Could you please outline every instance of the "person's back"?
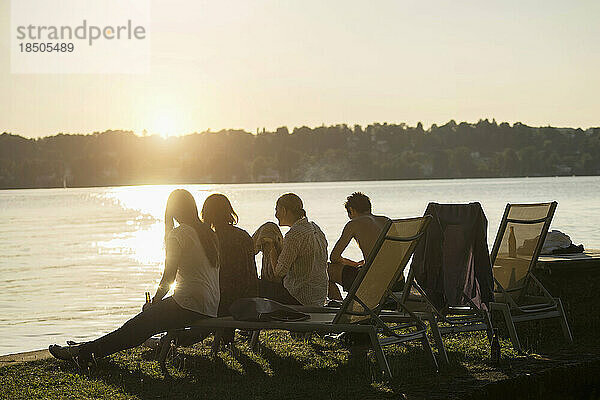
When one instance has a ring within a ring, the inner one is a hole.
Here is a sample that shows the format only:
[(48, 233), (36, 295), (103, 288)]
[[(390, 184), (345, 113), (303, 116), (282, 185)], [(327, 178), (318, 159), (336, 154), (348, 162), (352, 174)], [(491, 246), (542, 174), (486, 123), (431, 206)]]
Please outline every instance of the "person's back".
[(167, 237), (168, 243), (176, 243), (177, 249), (170, 247), (171, 251), (178, 251), (180, 263), (176, 273), (176, 285), (173, 296), (176, 302), (184, 308), (189, 309), (208, 316), (217, 316), (217, 310), (219, 303), (219, 269), (211, 266), (196, 232), (190, 225), (182, 224), (170, 232)]
[[(372, 215), (370, 199), (364, 193), (356, 192), (348, 196), (345, 206), (350, 220), (347, 222), (340, 237), (334, 246), (330, 256), (331, 263), (328, 268), (329, 282), (328, 294), (331, 299), (340, 300), (341, 294), (336, 284), (340, 283), (347, 292), (350, 288), (354, 280), (358, 274), (360, 265), (361, 267), (367, 259), (377, 240), (382, 231), (390, 220), (387, 216)], [(359, 261), (354, 261), (343, 257), (342, 254), (352, 239), (356, 240), (363, 255), (363, 260)]]
[(295, 223), (291, 227), (284, 237), (283, 248), (290, 251), (282, 251), (278, 261), (278, 266), (283, 265), (289, 266), (283, 280), (283, 284), (294, 297), (302, 304), (320, 306), (324, 304), (327, 294), (327, 242), (324, 234), (316, 224), (303, 217)]
[(229, 224), (218, 227), (216, 232), (219, 240), (220, 266), (220, 284), (221, 298), (219, 306), (219, 315), (228, 315), (230, 306), (237, 298), (252, 297), (258, 296), (258, 279), (254, 255), (254, 244), (249, 234), (244, 230)]
[(363, 259), (366, 260), (374, 246), (381, 232), (385, 226), (391, 219), (385, 216), (374, 215), (370, 215), (362, 215), (355, 218), (348, 222), (347, 224), (355, 240), (356, 240), (363, 255)]

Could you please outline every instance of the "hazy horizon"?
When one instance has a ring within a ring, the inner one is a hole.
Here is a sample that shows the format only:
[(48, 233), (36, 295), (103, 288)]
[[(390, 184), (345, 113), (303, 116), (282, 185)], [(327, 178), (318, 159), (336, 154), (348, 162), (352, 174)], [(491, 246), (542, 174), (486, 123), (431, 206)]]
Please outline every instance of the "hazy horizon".
[[(89, 135), (100, 134), (108, 132), (113, 132), (132, 133), (137, 136), (141, 137), (148, 136), (160, 136), (164, 138), (181, 137), (197, 134), (242, 131), (256, 136), (258, 131), (252, 131), (241, 128), (215, 128), (217, 129), (208, 128), (204, 130), (198, 130), (170, 135), (164, 135), (158, 132), (150, 132), (136, 131), (129, 129), (113, 128), (109, 128), (104, 130), (95, 130), (87, 132), (65, 132), (65, 131), (41, 135), (34, 137), (23, 135), (14, 132), (2, 131), (0, 135), (5, 133), (22, 137), (28, 139), (39, 139), (51, 137), (59, 135)], [(307, 124), (296, 126), (283, 125), (270, 129), (265, 128), (267, 133), (275, 133), (277, 128), (288, 128), (290, 134), (296, 129), (303, 128), (316, 129), (323, 126), (328, 127), (339, 125), (346, 125), (351, 129), (356, 125), (360, 125), (363, 129), (376, 124), (399, 125), (404, 122), (374, 121), (364, 125), (352, 123), (342, 123), (329, 125), (309, 126)], [(572, 126), (532, 126), (520, 121), (515, 121), (510, 127), (520, 123), (529, 127), (534, 128), (579, 129), (585, 131), (589, 129), (596, 129), (600, 128), (600, 123), (596, 126), (585, 127), (587, 128)], [(475, 125), (479, 121), (459, 121), (452, 119), (439, 124), (433, 123), (428, 126), (423, 126), (424, 131), (430, 131), (433, 126), (441, 127), (453, 120), (457, 124), (465, 123)], [(409, 128), (415, 128), (418, 123), (413, 125), (405, 124)], [(499, 125), (503, 123), (508, 123), (505, 121), (494, 121)], [(263, 133), (261, 126), (259, 133)], [(490, 119), (489, 122), (494, 122)]]
[[(241, 129), (253, 133), (262, 128), (272, 131), (280, 126), (365, 125), (376, 122), (441, 125), (451, 120), (475, 122), (481, 119), (538, 126), (586, 128), (600, 126), (597, 111), (600, 107), (600, 51), (596, 41), (600, 35), (600, 3), (592, 1), (566, 2), (555, 1), (433, 2), (429, 3), (386, 1), (369, 4), (355, 1), (299, 2), (254, 1), (195, 2), (180, 0), (167, 3), (152, 0), (150, 35), (152, 52), (150, 73), (139, 75), (116, 74), (10, 74), (10, 57), (0, 57), (0, 131), (31, 138), (67, 133), (86, 133), (121, 130), (167, 135), (226, 129)], [(0, 52), (8, 56), (11, 31), (7, 28), (0, 33)], [(0, 24), (10, 27), (10, 2), (0, 3)]]

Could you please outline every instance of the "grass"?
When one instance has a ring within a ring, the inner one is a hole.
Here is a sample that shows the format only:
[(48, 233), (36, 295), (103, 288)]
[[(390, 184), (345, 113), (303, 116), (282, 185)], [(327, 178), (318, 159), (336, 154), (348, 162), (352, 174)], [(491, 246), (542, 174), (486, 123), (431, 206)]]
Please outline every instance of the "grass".
[[(483, 333), (444, 336), (451, 365), (437, 373), (418, 344), (407, 346), (388, 346), (385, 350), (394, 377), (389, 383), (380, 379), (376, 362), (371, 355), (366, 359), (351, 359), (348, 350), (338, 344), (315, 337), (308, 342), (292, 340), (286, 332), (261, 332), (261, 346), (258, 355), (251, 352), (247, 342), (238, 341), (236, 351), (222, 352), (215, 358), (210, 353), (211, 337), (195, 347), (181, 349), (181, 356), (170, 362), (170, 370), (175, 379), (171, 382), (163, 380), (154, 352), (137, 348), (122, 352), (98, 362), (98, 366), (83, 374), (72, 364), (55, 360), (42, 360), (0, 368), (0, 399), (205, 399), (291, 399), (314, 400), (318, 399), (433, 398), (513, 398), (515, 394), (523, 398), (600, 398), (600, 346), (597, 339), (600, 323), (598, 288), (600, 284), (600, 273), (570, 273), (542, 274), (538, 276), (551, 293), (563, 300), (576, 344), (572, 346), (566, 346), (557, 321), (540, 321), (517, 324), (521, 343), (529, 352), (524, 356), (515, 354), (508, 339), (501, 339), (503, 361), (500, 366), (491, 366), (488, 361), (489, 345)], [(501, 337), (506, 338), (507, 334), (503, 320), (497, 314), (492, 323), (499, 328)], [(512, 378), (509, 384), (501, 384), (508, 378)]]
[(98, 361), (98, 365), (83, 373), (70, 363), (51, 359), (0, 368), (0, 399), (96, 399), (100, 398), (121, 399), (299, 399), (398, 398), (407, 393), (409, 397), (438, 396), (444, 398), (466, 391), (470, 388), (510, 376), (511, 364), (525, 358), (512, 352), (509, 341), (501, 340), (503, 361), (500, 367), (490, 366), (488, 362), (490, 348), (484, 333), (445, 337), (452, 366), (437, 373), (419, 344), (391, 346), (384, 348), (394, 376), (391, 381), (382, 381), (374, 355), (353, 358), (347, 349), (337, 342), (331, 342), (315, 335), (308, 341), (291, 339), (288, 333), (280, 331), (261, 332), (260, 352), (254, 354), (246, 341), (236, 341), (236, 348), (222, 351), (214, 358), (210, 352), (211, 337), (192, 347), (180, 348), (177, 356), (168, 364), (174, 380), (164, 380), (155, 358), (155, 351), (139, 348), (125, 351)]

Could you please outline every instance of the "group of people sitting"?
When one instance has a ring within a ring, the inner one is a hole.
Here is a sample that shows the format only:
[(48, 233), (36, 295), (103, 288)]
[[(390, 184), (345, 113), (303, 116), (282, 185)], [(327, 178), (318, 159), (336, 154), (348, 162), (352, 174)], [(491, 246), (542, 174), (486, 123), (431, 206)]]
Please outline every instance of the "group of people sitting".
[[(239, 217), (224, 194), (212, 194), (206, 198), (200, 216), (192, 193), (178, 188), (169, 195), (165, 215), (165, 241), (166, 255), (164, 272), (154, 297), (144, 305), (142, 311), (116, 330), (93, 341), (67, 346), (51, 345), (48, 350), (56, 358), (67, 360), (76, 359), (80, 365), (85, 365), (94, 358), (99, 358), (139, 345), (157, 333), (190, 326), (199, 319), (228, 315), (231, 304), (239, 298), (262, 297), (290, 305), (323, 306), (328, 299), (342, 300), (338, 284), (348, 291), (389, 218), (372, 214), (370, 200), (365, 194), (358, 192), (352, 193), (344, 204), (350, 221), (346, 224), (328, 259), (326, 237), (317, 224), (308, 220), (301, 198), (292, 192), (283, 195), (276, 201), (275, 214), (278, 224), (266, 222), (251, 236), (244, 230), (236, 226)], [(356, 240), (363, 255), (363, 260), (356, 261), (345, 258), (341, 255), (352, 239)], [(255, 255), (262, 251), (262, 266), (260, 280), (257, 273)], [(174, 281), (176, 285), (172, 296), (165, 297)], [(283, 236), (278, 226), (289, 226), (289, 231)], [(228, 338), (233, 340), (233, 330)]]

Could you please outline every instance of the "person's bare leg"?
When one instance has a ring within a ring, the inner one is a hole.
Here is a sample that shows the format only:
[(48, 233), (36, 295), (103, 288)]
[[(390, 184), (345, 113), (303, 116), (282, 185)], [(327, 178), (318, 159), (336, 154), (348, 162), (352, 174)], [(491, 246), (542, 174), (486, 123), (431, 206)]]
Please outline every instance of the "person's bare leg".
[(332, 300), (340, 300), (341, 302), (342, 298), (341, 293), (336, 283), (331, 281), (329, 282), (328, 291), (328, 298)]
[(342, 284), (342, 276), (343, 264), (339, 263), (328, 263), (329, 286), (328, 291), (328, 298), (335, 300), (343, 300), (339, 289), (336, 283)]

